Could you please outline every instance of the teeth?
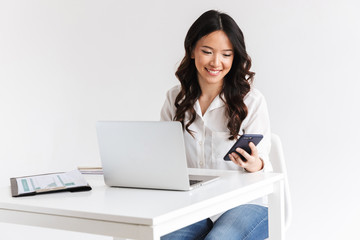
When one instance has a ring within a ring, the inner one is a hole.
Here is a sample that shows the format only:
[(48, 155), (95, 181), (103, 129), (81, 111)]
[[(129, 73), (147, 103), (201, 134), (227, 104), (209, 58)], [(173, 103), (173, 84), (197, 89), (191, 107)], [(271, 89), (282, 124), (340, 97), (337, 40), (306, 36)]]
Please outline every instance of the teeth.
[(216, 74), (220, 72), (220, 70), (217, 70), (215, 71), (207, 69), (210, 73), (215, 74)]

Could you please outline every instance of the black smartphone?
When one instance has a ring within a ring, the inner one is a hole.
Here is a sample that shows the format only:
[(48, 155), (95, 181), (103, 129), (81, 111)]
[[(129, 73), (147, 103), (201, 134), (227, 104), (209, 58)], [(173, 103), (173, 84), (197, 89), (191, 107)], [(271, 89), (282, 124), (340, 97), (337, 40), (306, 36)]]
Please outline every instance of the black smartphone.
[(247, 161), (241, 154), (236, 152), (236, 150), (235, 149), (239, 147), (240, 148), (244, 149), (247, 153), (251, 154), (251, 150), (249, 146), (249, 143), (252, 142), (256, 145), (255, 146), (262, 140), (263, 136), (264, 135), (258, 134), (245, 134), (241, 136), (231, 148), (228, 152), (224, 157), (224, 160), (229, 161), (231, 161), (229, 157), (229, 154), (233, 152), (237, 153), (240, 156), (243, 161)]

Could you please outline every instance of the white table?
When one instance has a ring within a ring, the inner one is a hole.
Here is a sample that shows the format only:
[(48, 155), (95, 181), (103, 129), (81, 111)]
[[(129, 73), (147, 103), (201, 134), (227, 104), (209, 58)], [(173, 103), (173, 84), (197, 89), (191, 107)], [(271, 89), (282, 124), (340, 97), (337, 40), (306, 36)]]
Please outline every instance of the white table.
[(284, 240), (284, 216), (283, 175), (275, 173), (253, 173), (241, 174), (236, 171), (229, 171), (197, 169), (189, 169), (191, 174), (221, 175), (220, 179), (191, 191), (174, 191), (119, 188), (112, 188), (105, 186), (102, 175), (87, 175), (86, 178), (93, 189), (92, 191), (75, 193), (65, 192), (16, 198), (12, 198), (10, 192), (10, 186), (0, 190), (0, 221), (10, 223), (21, 224), (110, 236), (117, 238), (146, 239), (160, 239), (161, 236), (190, 224), (225, 211), (236, 206), (267, 195), (269, 202), (269, 239)]

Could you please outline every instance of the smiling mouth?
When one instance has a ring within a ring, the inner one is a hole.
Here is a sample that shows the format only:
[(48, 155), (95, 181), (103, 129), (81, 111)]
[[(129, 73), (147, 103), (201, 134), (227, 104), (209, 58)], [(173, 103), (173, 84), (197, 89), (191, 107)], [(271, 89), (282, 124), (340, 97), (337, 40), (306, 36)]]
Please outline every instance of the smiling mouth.
[(212, 70), (205, 68), (207, 72), (208, 72), (212, 75), (216, 76), (217, 75), (222, 71), (220, 70)]

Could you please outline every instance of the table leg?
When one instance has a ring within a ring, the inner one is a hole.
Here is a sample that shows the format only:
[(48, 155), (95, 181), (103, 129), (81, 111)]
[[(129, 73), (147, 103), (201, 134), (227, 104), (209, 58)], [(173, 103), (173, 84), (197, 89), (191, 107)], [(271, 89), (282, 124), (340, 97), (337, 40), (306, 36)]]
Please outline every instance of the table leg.
[(269, 240), (284, 240), (285, 238), (285, 220), (284, 215), (285, 217), (284, 206), (284, 182), (283, 180), (275, 182), (274, 185), (274, 192), (268, 196), (269, 206), (268, 210), (269, 224)]

